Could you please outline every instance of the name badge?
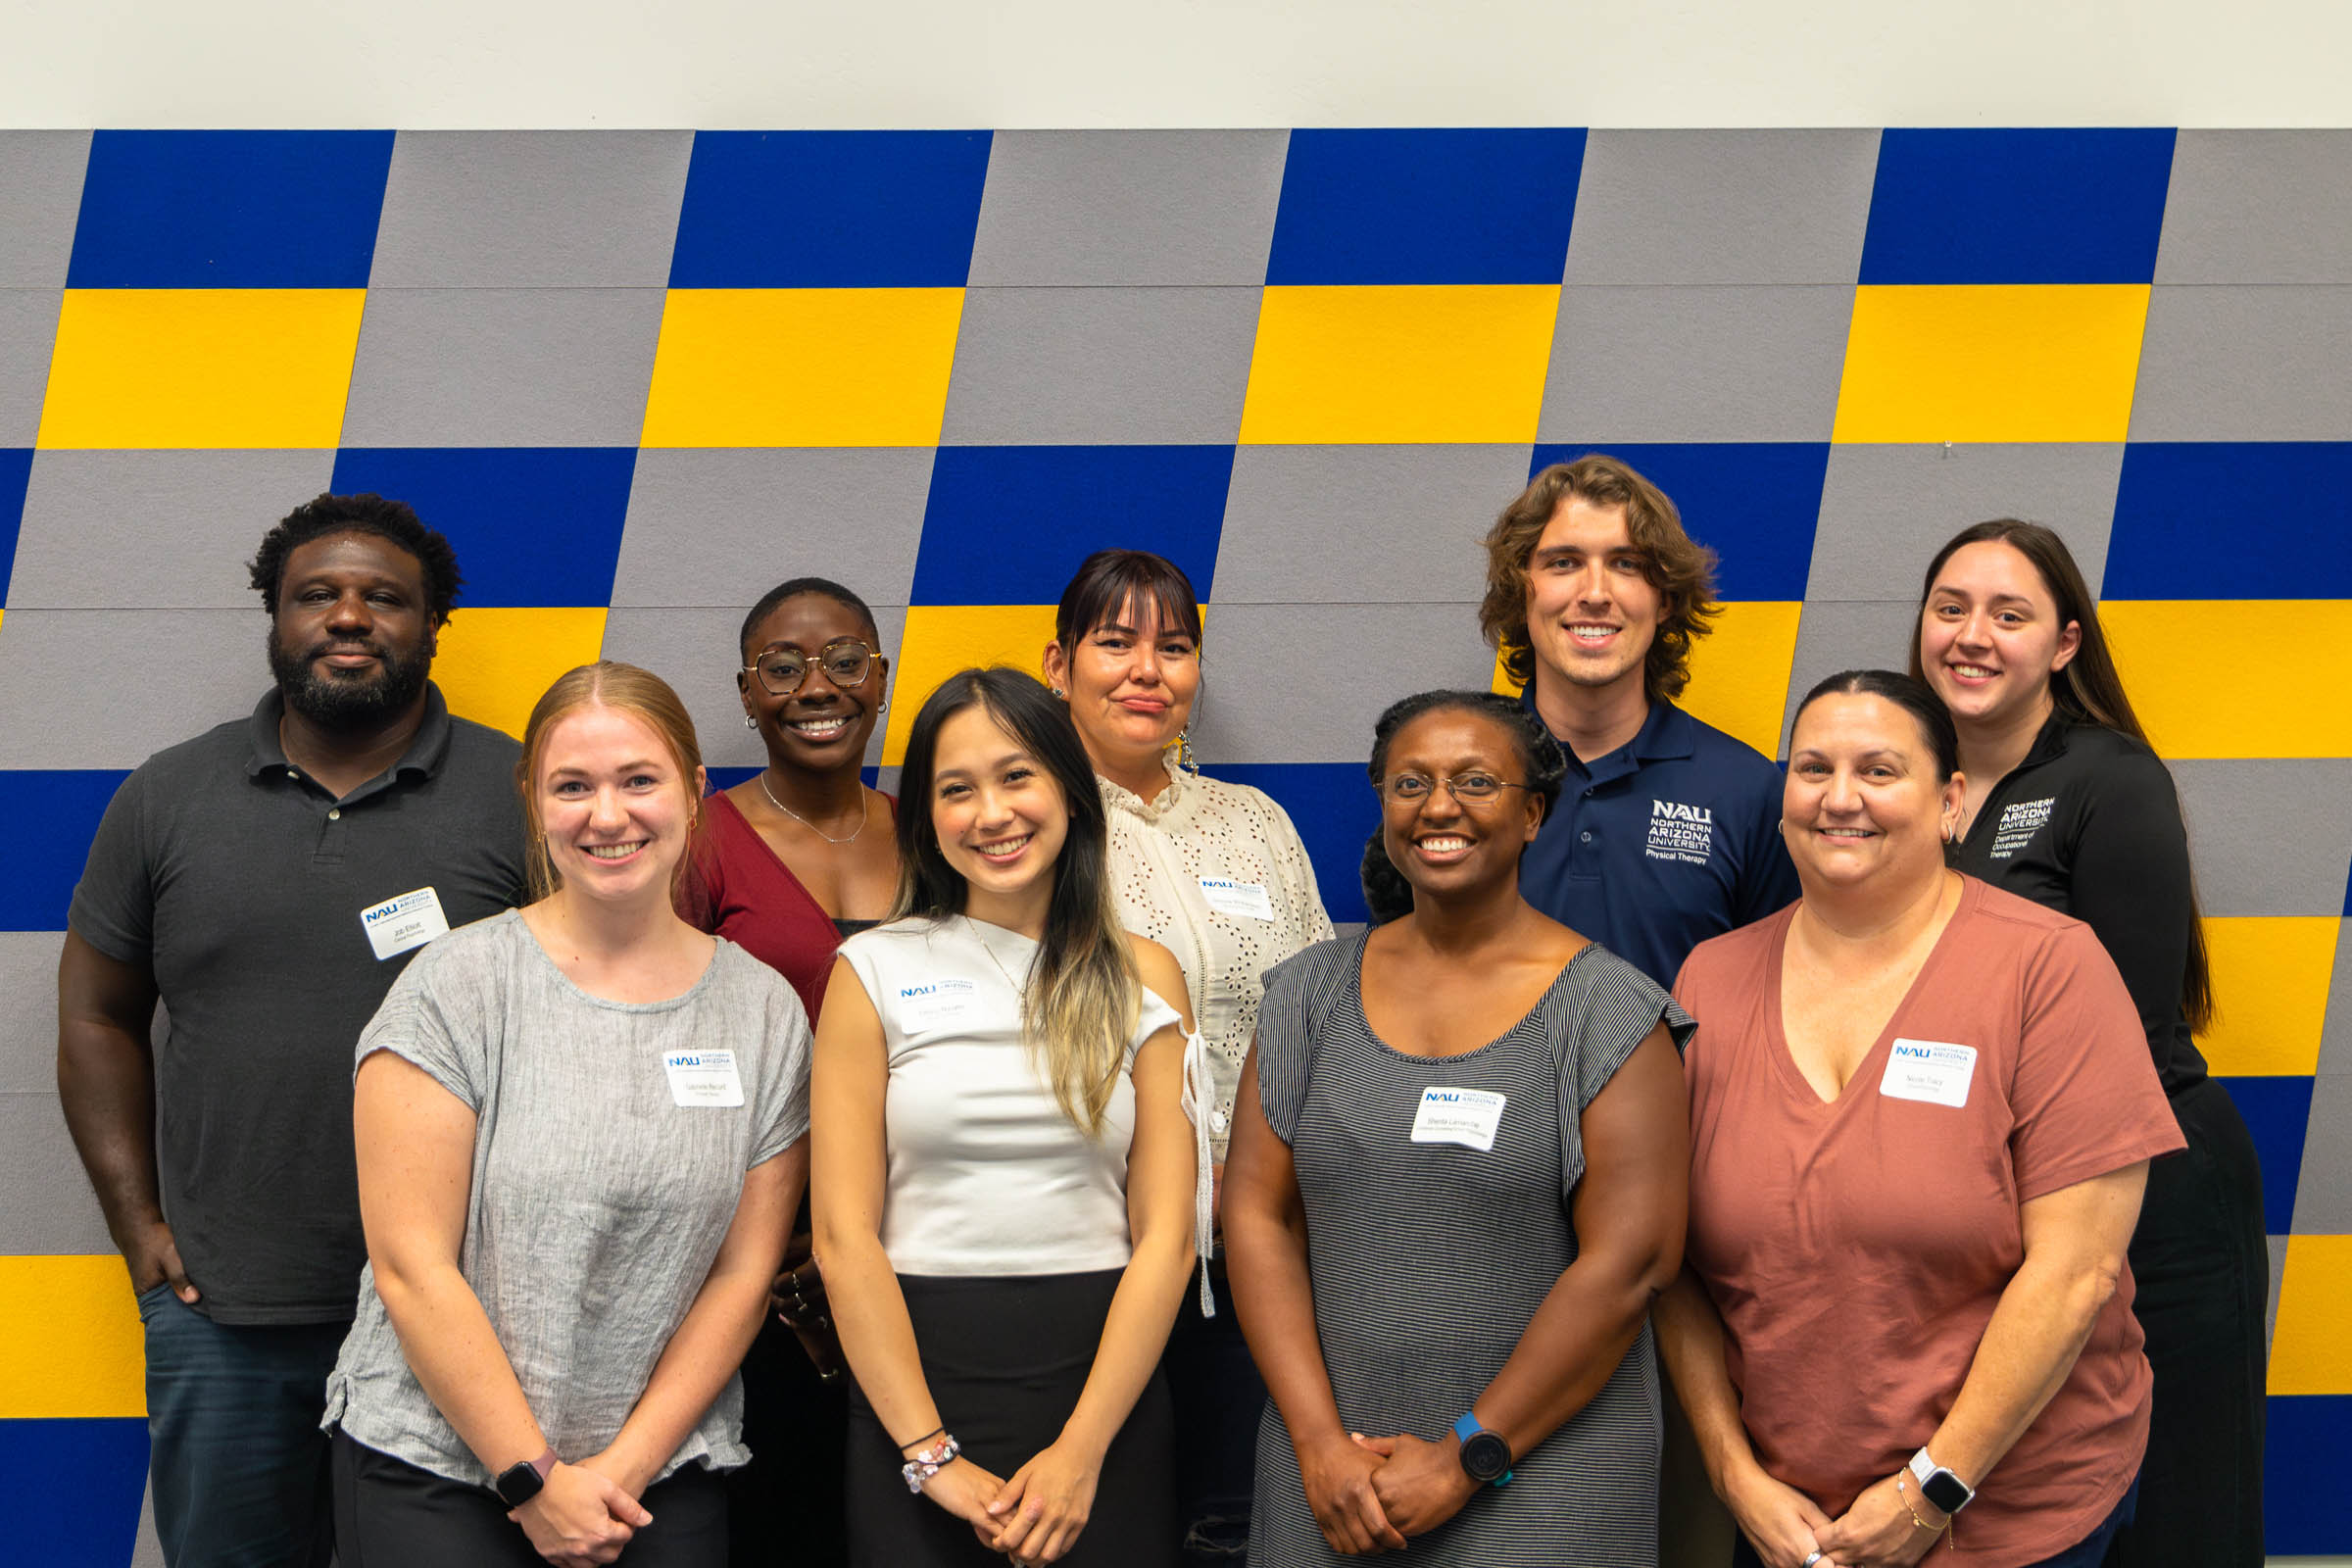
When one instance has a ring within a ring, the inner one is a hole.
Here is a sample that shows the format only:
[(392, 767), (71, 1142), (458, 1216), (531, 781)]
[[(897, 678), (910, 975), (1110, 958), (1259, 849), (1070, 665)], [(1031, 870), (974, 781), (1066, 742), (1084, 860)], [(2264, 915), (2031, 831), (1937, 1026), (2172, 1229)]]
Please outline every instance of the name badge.
[(376, 958), (382, 960), (418, 948), (451, 930), (434, 887), (426, 886), (363, 909), (360, 917)]
[(1491, 1152), (1507, 1098), (1501, 1094), (1437, 1086), (1424, 1089), (1410, 1136), (1414, 1143), (1450, 1143), (1484, 1152)]
[(968, 1015), (977, 997), (977, 983), (967, 978), (950, 977), (900, 988), (899, 996), (904, 1009), (906, 1030), (911, 1033), (940, 1027), (962, 1020)]
[(1232, 917), (1270, 921), (1275, 917), (1270, 895), (1264, 885), (1218, 878), (1202, 877), (1198, 881), (1206, 901), (1212, 909)]
[(1882, 1079), (1881, 1093), (1886, 1096), (1960, 1108), (1966, 1105), (1978, 1055), (1977, 1049), (1964, 1045), (1897, 1038)]
[(745, 1102), (734, 1052), (723, 1050), (682, 1050), (663, 1053), (662, 1061), (675, 1104), (681, 1107), (741, 1107)]

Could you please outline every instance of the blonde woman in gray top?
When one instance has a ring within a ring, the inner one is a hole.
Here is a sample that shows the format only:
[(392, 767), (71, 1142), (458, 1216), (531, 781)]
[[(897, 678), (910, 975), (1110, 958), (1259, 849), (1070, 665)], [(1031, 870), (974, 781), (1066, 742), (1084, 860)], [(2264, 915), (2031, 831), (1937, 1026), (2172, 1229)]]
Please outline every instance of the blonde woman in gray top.
[(1201, 610), (1187, 574), (1163, 557), (1136, 550), (1104, 550), (1088, 557), (1065, 589), (1044, 663), (1049, 682), (1064, 700), (1095, 770), (1108, 822), (1111, 883), (1123, 924), (1170, 949), (1181, 966), (1203, 1045), (1194, 1067), (1200, 1188), (1197, 1245), (1208, 1266), (1200, 1298), (1188, 1299), (1170, 1340), (1165, 1365), (1174, 1401), (1177, 1503), (1188, 1561), (1230, 1566), (1247, 1549), (1258, 1421), (1267, 1395), (1230, 1309), (1221, 1259), (1215, 1258), (1215, 1218), (1236, 1089), (1255, 1029), (1266, 970), (1333, 934), (1306, 852), (1284, 808), (1259, 790), (1203, 776), (1190, 766), (1187, 732), (1201, 680)]
[(569, 671), (541, 699), (528, 723), (520, 772), (536, 902), (437, 938), (403, 974), (359, 1041), (354, 1118), (360, 1201), (368, 1253), (356, 1321), (328, 1386), (325, 1426), (335, 1432), (334, 1489), (342, 1568), (450, 1563), (578, 1568), (626, 1556), (633, 1568), (721, 1568), (727, 1558), (725, 1498), (715, 1472), (744, 1463), (736, 1368), (758, 1329), (807, 1170), (808, 1027), (798, 998), (778, 974), (732, 944), (693, 929), (672, 908), (705, 782), (690, 720), (668, 686), (633, 666), (602, 662)]

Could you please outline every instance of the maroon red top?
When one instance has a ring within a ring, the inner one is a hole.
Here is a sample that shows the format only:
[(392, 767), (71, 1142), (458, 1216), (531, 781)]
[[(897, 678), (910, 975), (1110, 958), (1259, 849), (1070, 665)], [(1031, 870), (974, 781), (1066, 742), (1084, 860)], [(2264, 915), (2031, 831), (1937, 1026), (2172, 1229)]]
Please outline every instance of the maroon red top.
[(799, 994), (812, 1025), (817, 1018), (830, 969), (843, 935), (834, 921), (724, 792), (707, 799), (709, 824), (687, 883), (685, 916), (703, 930), (727, 938), (779, 972)]

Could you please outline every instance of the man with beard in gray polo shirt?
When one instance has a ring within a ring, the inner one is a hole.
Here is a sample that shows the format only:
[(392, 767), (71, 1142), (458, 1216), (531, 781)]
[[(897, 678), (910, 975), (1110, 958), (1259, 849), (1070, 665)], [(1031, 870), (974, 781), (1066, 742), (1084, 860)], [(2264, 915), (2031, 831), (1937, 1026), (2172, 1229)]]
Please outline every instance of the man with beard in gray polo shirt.
[(351, 1063), (358, 1036), (412, 955), (438, 934), (522, 902), (525, 878), (514, 740), (450, 714), (428, 671), (461, 579), (450, 544), (403, 504), (371, 495), (322, 496), (295, 511), (267, 534), (250, 572), (270, 619), (267, 654), (276, 683), (250, 714), (156, 755), (129, 775), (107, 809), (71, 906), (59, 980), (59, 1079), (68, 1122), (132, 1283), (145, 1328), (155, 1522), (170, 1565), (325, 1565), (332, 1551), (328, 1443), (318, 1430), (326, 1379), (353, 1316), (364, 1250), (353, 1159)]

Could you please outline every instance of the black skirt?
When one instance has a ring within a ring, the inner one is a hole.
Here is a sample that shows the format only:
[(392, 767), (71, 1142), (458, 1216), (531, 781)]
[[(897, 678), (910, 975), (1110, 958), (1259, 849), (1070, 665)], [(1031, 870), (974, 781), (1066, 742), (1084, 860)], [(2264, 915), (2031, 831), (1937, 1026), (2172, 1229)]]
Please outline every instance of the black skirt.
[[(1096, 1273), (1009, 1278), (900, 1277), (925, 1377), (943, 1421), (968, 1459), (1005, 1479), (1056, 1440), (1084, 1389), (1122, 1270)], [(1063, 1564), (1138, 1568), (1172, 1568), (1177, 1552), (1170, 1406), (1164, 1379), (1156, 1368), (1103, 1462), (1089, 1521)], [(852, 1562), (863, 1568), (895, 1568), (918, 1564), (1002, 1568), (1004, 1559), (980, 1544), (970, 1527), (935, 1502), (906, 1490), (899, 1447), (883, 1430), (861, 1393), (852, 1391), (847, 1493)]]

